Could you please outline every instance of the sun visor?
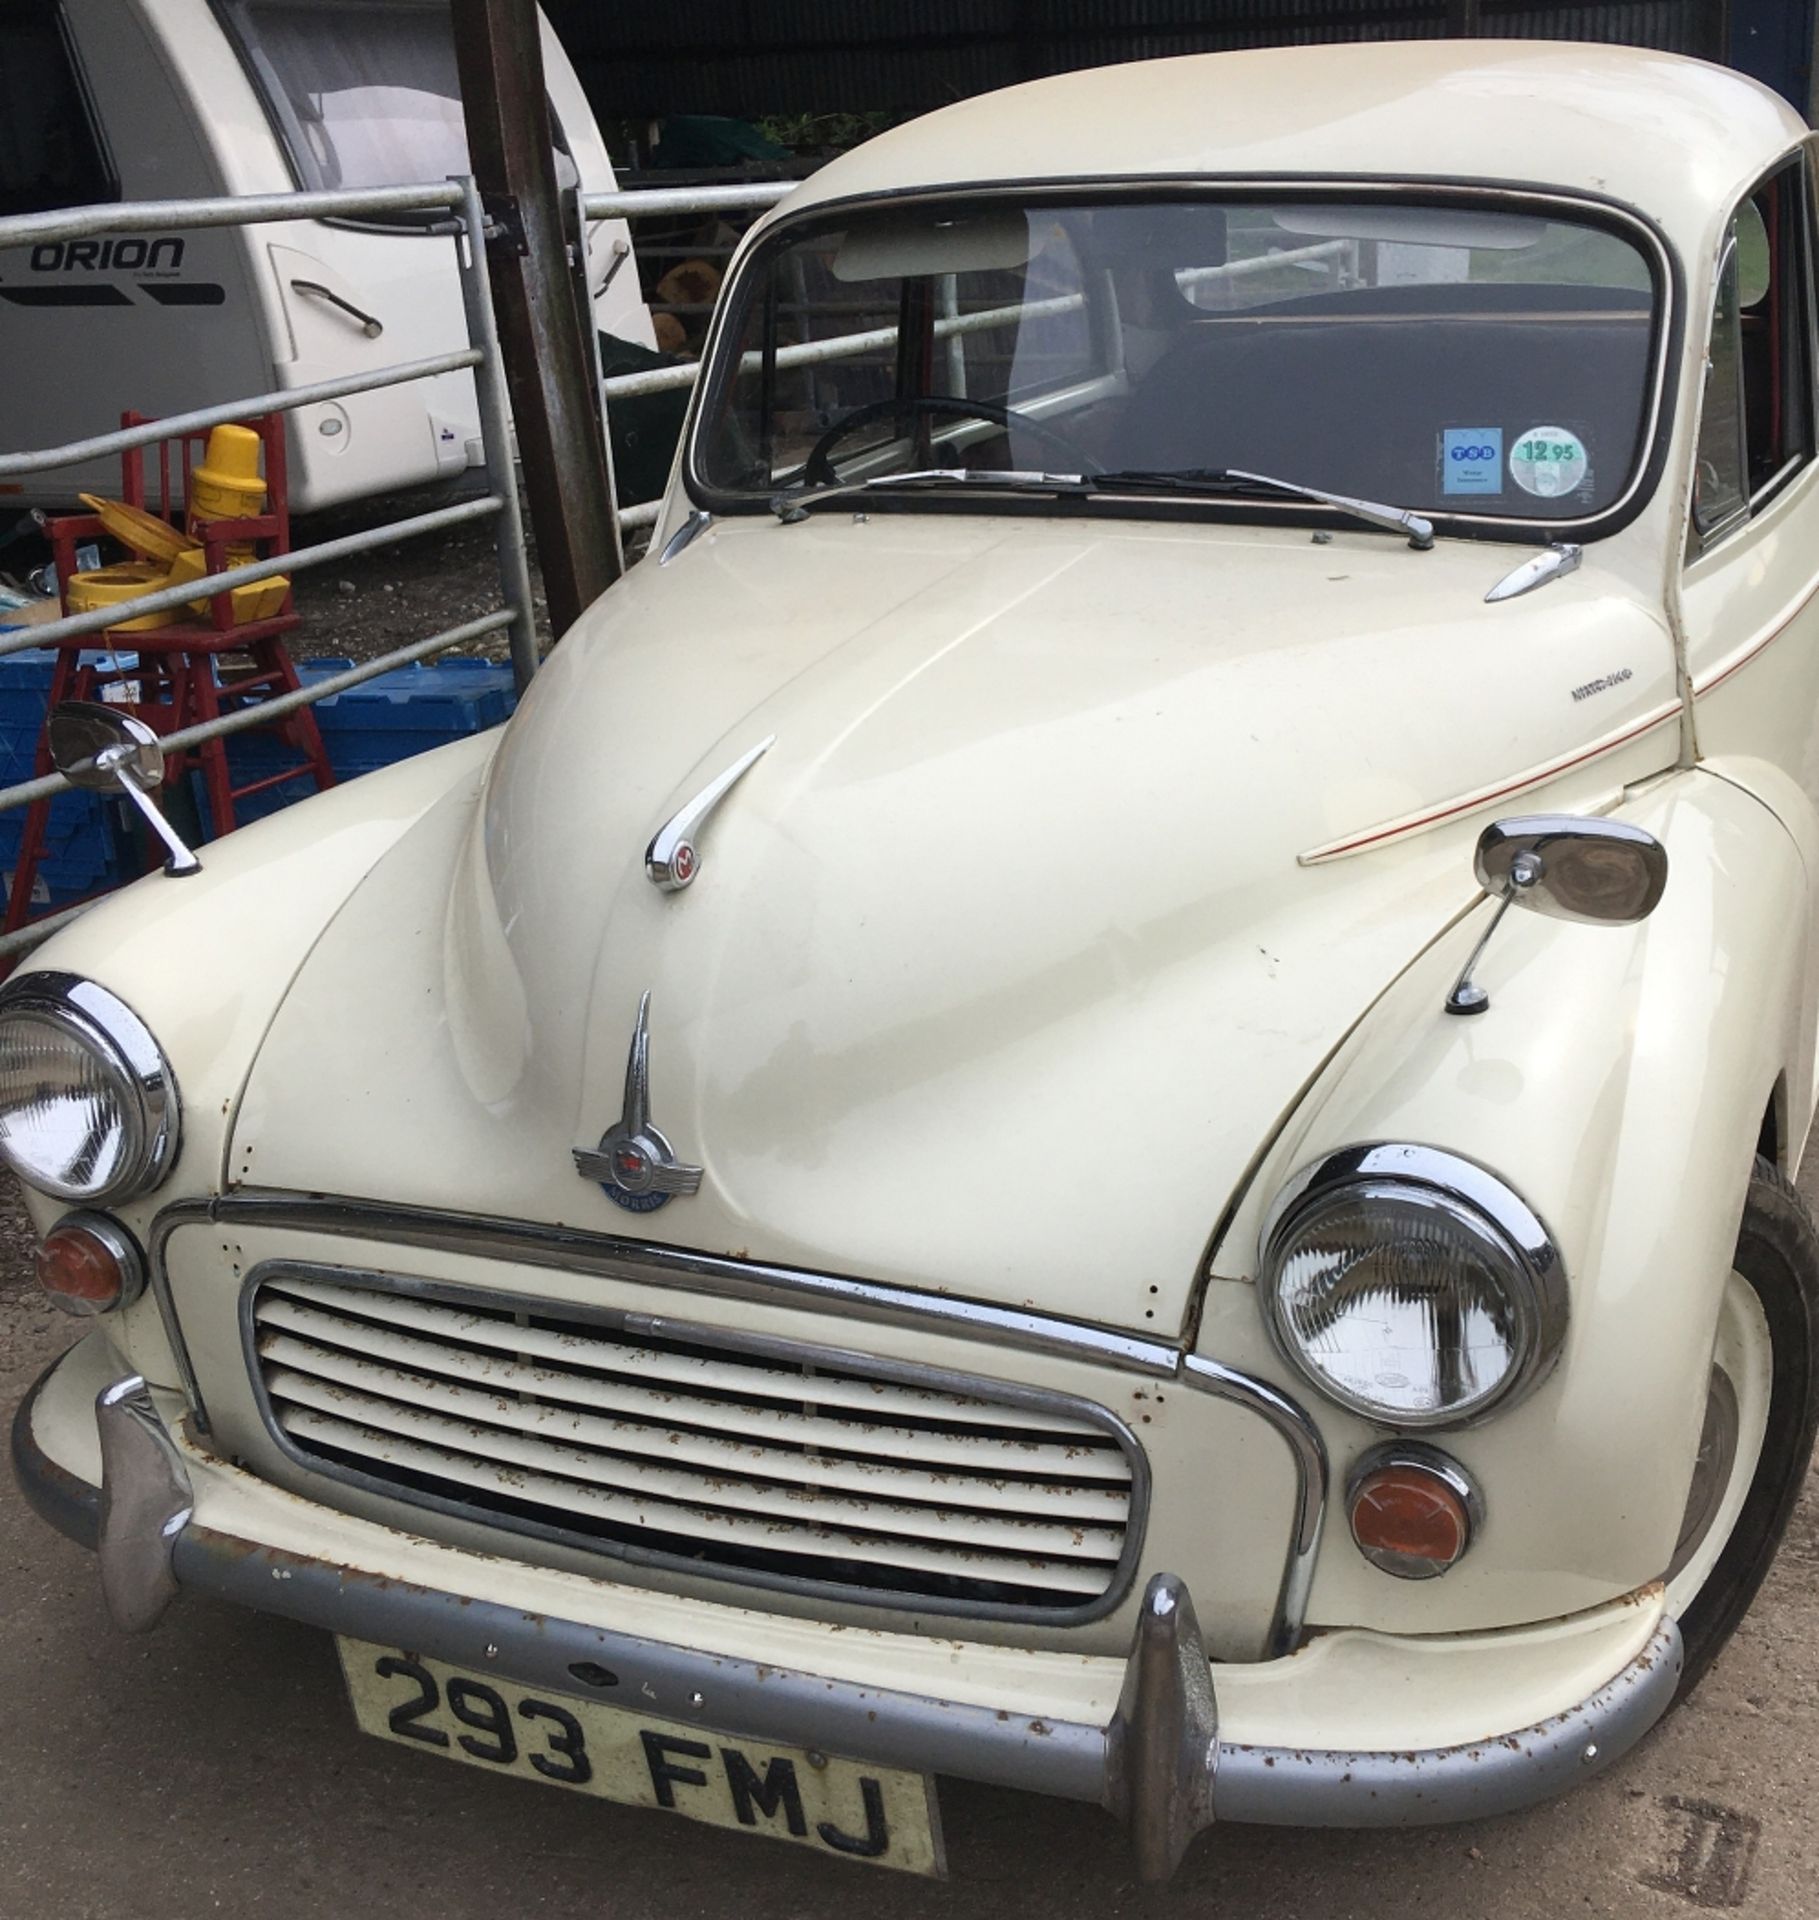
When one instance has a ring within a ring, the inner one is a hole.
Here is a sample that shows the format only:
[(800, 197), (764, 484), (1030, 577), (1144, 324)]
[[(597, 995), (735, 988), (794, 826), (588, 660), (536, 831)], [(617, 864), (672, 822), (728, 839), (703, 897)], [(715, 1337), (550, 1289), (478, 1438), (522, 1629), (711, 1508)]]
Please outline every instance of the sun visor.
[(1284, 232), (1319, 239), (1347, 239), (1462, 249), (1517, 250), (1537, 244), (1547, 231), (1547, 221), (1527, 215), (1429, 207), (1308, 204), (1296, 207), (1272, 206), (1268, 210), (1273, 223)]
[(834, 279), (846, 283), (1021, 268), (1032, 253), (1028, 221), (1020, 210), (1010, 213), (987, 211), (975, 215), (929, 212), (895, 214), (848, 230), (830, 266)]

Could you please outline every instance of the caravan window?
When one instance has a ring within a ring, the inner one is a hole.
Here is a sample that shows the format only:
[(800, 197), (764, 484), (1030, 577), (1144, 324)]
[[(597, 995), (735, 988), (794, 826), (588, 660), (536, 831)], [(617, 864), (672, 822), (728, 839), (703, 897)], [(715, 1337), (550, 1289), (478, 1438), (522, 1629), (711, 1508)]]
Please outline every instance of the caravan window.
[(55, 0), (17, 0), (0, 10), (0, 216), (118, 199), (119, 195)]
[(229, 14), (302, 185), (314, 189), (363, 188), (434, 181), (466, 169), (466, 148), (450, 19), (446, 6), (385, 0), (236, 0)]
[[(300, 184), (309, 189), (358, 189), (437, 182), (469, 168), (450, 12), (445, 0), (224, 0), (223, 15), (262, 94)], [(558, 154), (558, 174), (567, 185), (577, 177), (565, 154)]]

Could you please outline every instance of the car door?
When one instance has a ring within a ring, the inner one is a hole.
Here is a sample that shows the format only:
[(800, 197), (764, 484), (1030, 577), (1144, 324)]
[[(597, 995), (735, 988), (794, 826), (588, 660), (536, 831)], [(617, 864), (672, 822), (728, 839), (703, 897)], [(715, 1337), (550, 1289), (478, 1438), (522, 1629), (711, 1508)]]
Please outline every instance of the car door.
[[(1700, 759), (1754, 791), (1783, 819), (1802, 849), (1810, 882), (1819, 878), (1819, 464), (1815, 464), (1814, 152), (1810, 145), (1773, 170), (1736, 207), (1720, 245), (1680, 591)], [(1812, 1009), (1819, 986), (1819, 924), (1809, 883), (1806, 1059), (1813, 1058)]]

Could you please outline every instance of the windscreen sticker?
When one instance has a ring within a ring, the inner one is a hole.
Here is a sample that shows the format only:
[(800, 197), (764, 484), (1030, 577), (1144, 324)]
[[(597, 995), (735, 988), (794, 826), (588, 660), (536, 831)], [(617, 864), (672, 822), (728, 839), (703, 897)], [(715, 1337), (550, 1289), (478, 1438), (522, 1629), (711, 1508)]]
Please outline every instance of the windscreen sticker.
[(1442, 430), (1441, 442), (1442, 490), (1445, 495), (1494, 495), (1503, 492), (1503, 430), (1499, 427), (1450, 427)]
[(1535, 497), (1550, 499), (1570, 494), (1584, 483), (1589, 471), (1589, 458), (1584, 442), (1572, 430), (1556, 425), (1539, 425), (1518, 436), (1510, 454), (1509, 471), (1517, 486)]

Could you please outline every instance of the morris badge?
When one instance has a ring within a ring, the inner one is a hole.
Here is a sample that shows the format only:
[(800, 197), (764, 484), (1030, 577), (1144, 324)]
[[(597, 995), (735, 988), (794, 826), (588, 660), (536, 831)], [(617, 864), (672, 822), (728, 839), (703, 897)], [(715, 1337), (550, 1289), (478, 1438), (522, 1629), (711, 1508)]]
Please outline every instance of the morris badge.
[(703, 1168), (679, 1162), (665, 1136), (649, 1121), (649, 1051), (648, 1016), (651, 995), (647, 989), (641, 999), (628, 1058), (621, 1118), (603, 1134), (596, 1149), (573, 1149), (576, 1168), (584, 1177), (597, 1181), (609, 1199), (634, 1214), (655, 1212), (673, 1196), (697, 1193), (703, 1176)]

